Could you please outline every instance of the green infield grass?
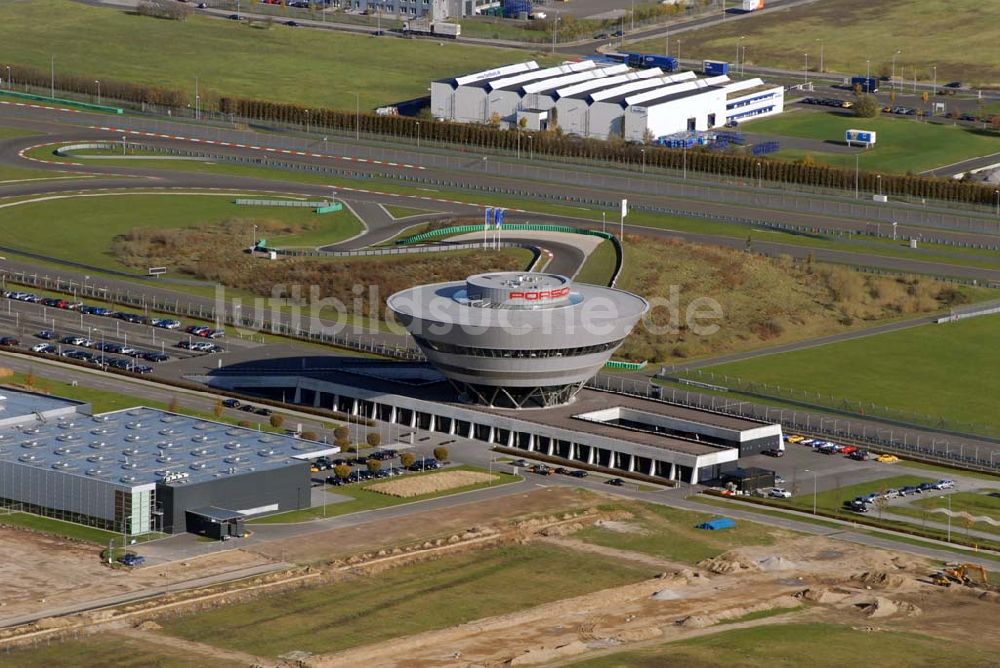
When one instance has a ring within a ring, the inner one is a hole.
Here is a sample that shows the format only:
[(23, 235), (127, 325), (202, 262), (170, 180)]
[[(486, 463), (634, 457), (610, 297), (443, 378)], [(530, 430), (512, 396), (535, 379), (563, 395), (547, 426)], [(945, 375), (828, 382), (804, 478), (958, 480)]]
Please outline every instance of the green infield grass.
[(292, 650), (326, 653), (406, 635), (442, 628), (644, 579), (653, 573), (610, 558), (542, 544), (528, 544), (487, 549), (391, 569), (369, 577), (360, 576), (328, 585), (301, 589), (163, 622), (165, 633), (188, 639), (265, 656), (276, 656)]
[(215, 655), (209, 656), (195, 654), (188, 648), (152, 643), (144, 639), (105, 631), (75, 640), (46, 643), (35, 648), (18, 649), (4, 653), (2, 663), (7, 668), (52, 668), (56, 666), (71, 666), (75, 668), (104, 668), (112, 665), (118, 668), (198, 668), (208, 665), (219, 668), (242, 668), (247, 665), (246, 660), (229, 659)]
[[(173, 194), (169, 195), (120, 193), (103, 196), (69, 196), (23, 203), (0, 211), (0, 226), (7, 244), (26, 251), (43, 254), (49, 257), (127, 270), (111, 252), (113, 238), (136, 228), (172, 228), (193, 227), (236, 219), (245, 224), (249, 246), (255, 222), (266, 220), (301, 226), (303, 231), (295, 235), (267, 240), (281, 245), (315, 245), (335, 242), (355, 235), (362, 230), (360, 222), (348, 209), (329, 214), (316, 214), (309, 208), (238, 206), (233, 195)], [(38, 225), (38, 220), (46, 220), (46, 225)], [(261, 198), (251, 193), (248, 198)]]
[(864, 338), (710, 367), (702, 378), (720, 380), (728, 376), (728, 385), (737, 389), (749, 381), (782, 388), (782, 396), (819, 403), (840, 402), (844, 399), (880, 406), (905, 414), (937, 417), (952, 425), (981, 425), (996, 431), (1000, 426), (1000, 415), (996, 410), (995, 398), (1000, 392), (1000, 376), (983, 370), (1000, 368), (1000, 349), (994, 344), (1000, 337), (1000, 315), (988, 315), (946, 324), (931, 324)]
[(599, 285), (608, 285), (614, 273), (617, 256), (614, 246), (611, 241), (604, 241), (588, 256), (580, 270), (573, 279), (582, 283), (589, 283)]
[[(860, 153), (860, 170), (902, 173), (911, 172), (916, 173), (968, 159), (1000, 152), (1000, 136), (977, 129), (954, 125), (919, 121), (912, 117), (892, 117), (887, 115), (872, 119), (855, 117), (850, 111), (811, 112), (795, 110), (788, 113), (743, 124), (740, 128), (745, 132), (768, 135), (807, 138), (827, 142), (842, 143), (846, 129), (871, 130), (877, 132), (877, 142), (875, 146)], [(772, 156), (799, 160), (808, 155), (817, 161), (851, 169), (855, 168), (855, 154), (824, 152), (821, 147), (814, 151), (799, 148), (779, 150)], [(914, 151), (914, 146), (920, 146), (920, 151)]]
[(728, 668), (789, 668), (806, 665), (816, 668), (837, 668), (843, 666), (877, 665), (887, 668), (936, 668), (940, 666), (962, 666), (966, 668), (984, 668), (995, 665), (995, 656), (992, 652), (969, 643), (943, 642), (940, 638), (914, 633), (882, 629), (876, 634), (846, 625), (811, 623), (771, 624), (727, 631), (701, 637), (634, 650), (566, 664), (578, 668), (659, 668), (666, 665), (702, 668), (724, 665)]
[[(868, 0), (831, 0), (818, 3), (808, 3), (735, 21), (728, 21), (682, 34), (684, 58), (734, 60), (738, 42), (745, 46), (745, 65), (776, 67), (802, 73), (807, 53), (809, 70), (818, 71), (822, 51), (824, 71), (863, 76), (870, 66), (871, 75), (891, 75), (894, 53), (897, 76), (912, 82), (915, 67), (918, 81), (931, 83), (936, 65), (938, 85), (957, 79), (972, 87), (1000, 81), (1000, 70), (995, 66), (1000, 60), (1000, 3), (977, 0), (913, 0), (907, 3), (875, 2)], [(664, 40), (660, 38), (627, 45), (627, 49), (663, 53)], [(676, 40), (671, 36), (671, 54), (675, 56)]]
[(56, 72), (104, 80), (132, 81), (185, 91), (194, 99), (196, 77), (204, 108), (209, 109), (218, 96), (236, 96), (354, 110), (358, 93), (360, 108), (365, 110), (425, 95), (431, 80), (530, 59), (533, 55), (519, 51), (428, 40), (384, 38), (275, 25), (269, 29), (255, 29), (245, 23), (195, 15), (182, 22), (138, 16), (118, 8), (95, 7), (67, 0), (14, 0), (0, 4), (0, 62), (13, 64), (12, 77), (17, 86), (17, 64), (49, 70), (53, 56)]

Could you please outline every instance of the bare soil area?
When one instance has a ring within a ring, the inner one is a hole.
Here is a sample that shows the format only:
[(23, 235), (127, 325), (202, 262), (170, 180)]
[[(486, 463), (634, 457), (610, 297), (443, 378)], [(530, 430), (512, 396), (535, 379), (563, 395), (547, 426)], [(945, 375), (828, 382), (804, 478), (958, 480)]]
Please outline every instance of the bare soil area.
[(158, 587), (268, 563), (265, 557), (240, 550), (231, 550), (187, 561), (133, 570), (111, 568), (99, 560), (99, 548), (45, 534), (0, 527), (0, 624), (4, 620), (129, 593), (148, 588)]
[(409, 498), (421, 496), (484, 483), (499, 477), (491, 474), (473, 471), (445, 471), (417, 477), (398, 480), (392, 480), (367, 486), (368, 490), (396, 497)]
[[(666, 571), (654, 579), (550, 603), (518, 612), (309, 659), (306, 664), (317, 668), (350, 665), (406, 667), (560, 665), (583, 658), (749, 626), (807, 620), (848, 623), (865, 632), (884, 630), (915, 631), (948, 640), (975, 641), (981, 648), (1000, 650), (1000, 638), (983, 636), (983, 620), (996, 617), (1000, 595), (964, 588), (945, 589), (931, 584), (926, 576), (934, 568), (928, 562), (893, 552), (851, 545), (821, 537), (803, 537), (776, 545), (736, 549), (701, 563), (696, 567), (658, 562)], [(593, 549), (570, 537), (544, 538), (574, 549)], [(635, 560), (649, 562), (649, 555), (635, 555)], [(615, 550), (617, 557), (628, 558), (626, 551)]]

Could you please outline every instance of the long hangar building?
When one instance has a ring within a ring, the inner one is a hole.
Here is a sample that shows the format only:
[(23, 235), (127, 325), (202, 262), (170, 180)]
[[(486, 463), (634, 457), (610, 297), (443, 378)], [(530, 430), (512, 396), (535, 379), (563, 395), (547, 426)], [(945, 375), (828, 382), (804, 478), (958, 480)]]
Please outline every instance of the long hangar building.
[(767, 84), (757, 77), (733, 82), (727, 75), (699, 77), (693, 72), (667, 72), (658, 67), (634, 69), (622, 63), (602, 63), (592, 60), (581, 60), (542, 69), (534, 60), (432, 82), (431, 87), (431, 111), (436, 118), (455, 122), (493, 124), (506, 128), (523, 128), (536, 131), (559, 127), (564, 133), (599, 139), (617, 137), (636, 142), (688, 131), (708, 131), (735, 122), (777, 114), (783, 112), (784, 90), (780, 85)]

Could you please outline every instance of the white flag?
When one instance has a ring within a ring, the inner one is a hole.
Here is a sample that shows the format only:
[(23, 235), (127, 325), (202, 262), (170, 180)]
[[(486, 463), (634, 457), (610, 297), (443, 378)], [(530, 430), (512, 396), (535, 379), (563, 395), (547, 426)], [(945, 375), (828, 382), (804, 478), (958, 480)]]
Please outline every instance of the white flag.
[(623, 218), (628, 215), (628, 199), (621, 199), (621, 217)]

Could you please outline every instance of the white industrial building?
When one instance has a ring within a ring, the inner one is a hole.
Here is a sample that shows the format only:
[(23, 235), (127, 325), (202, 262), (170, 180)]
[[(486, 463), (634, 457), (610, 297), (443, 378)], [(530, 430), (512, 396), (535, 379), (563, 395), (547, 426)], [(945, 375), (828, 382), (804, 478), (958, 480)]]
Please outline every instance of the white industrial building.
[(782, 113), (784, 90), (780, 85), (765, 84), (760, 78), (732, 81), (725, 75), (700, 78), (691, 71), (668, 74), (657, 68), (634, 70), (623, 64), (600, 64), (590, 59), (542, 69), (533, 61), (509, 65), (491, 70), (433, 82), (431, 86), (431, 110), (436, 118), (465, 123), (498, 123), (503, 128), (523, 127), (530, 130), (543, 130), (557, 126), (566, 134), (601, 139), (617, 137), (637, 142), (688, 131), (707, 131), (753, 118)]

